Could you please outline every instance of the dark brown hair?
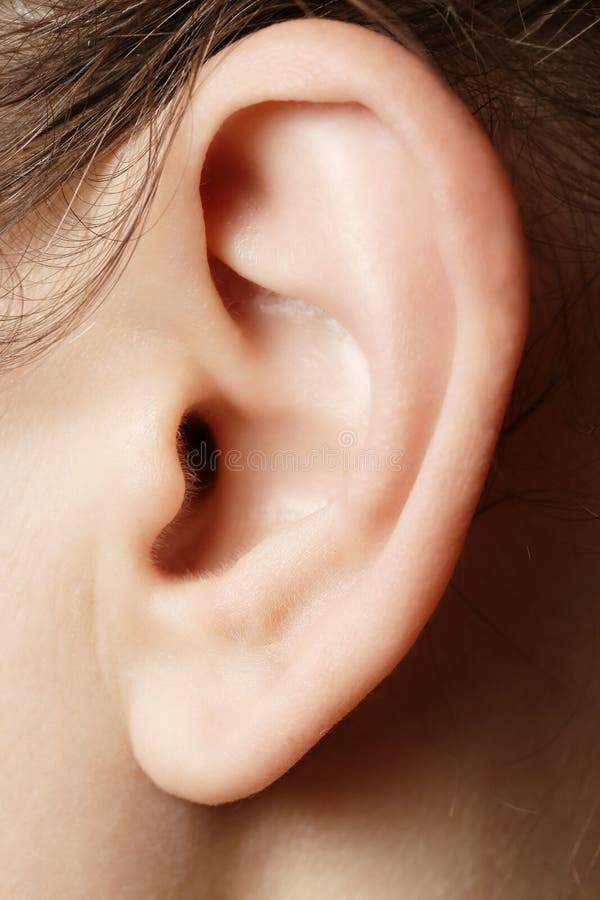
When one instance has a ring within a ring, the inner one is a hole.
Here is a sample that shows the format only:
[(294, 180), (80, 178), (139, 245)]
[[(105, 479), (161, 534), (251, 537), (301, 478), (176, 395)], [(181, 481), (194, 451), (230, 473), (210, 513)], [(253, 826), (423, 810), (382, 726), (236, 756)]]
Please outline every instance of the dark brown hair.
[[(587, 263), (595, 256), (594, 216), (600, 204), (597, 171), (600, 54), (597, 43), (598, 4), (577, 0), (515, 0), (456, 0), (324, 0), (106, 0), (49, 0), (48, 4), (15, 0), (0, 3), (0, 266), (0, 367), (11, 367), (44, 353), (100, 301), (108, 280), (117, 272), (153, 191), (163, 154), (195, 71), (205, 59), (242, 36), (274, 22), (301, 16), (324, 16), (362, 24), (404, 41), (410, 32), (487, 129), (512, 175), (525, 212), (529, 238), (539, 246), (575, 253)], [(75, 201), (85, 189), (98, 191), (96, 162), (146, 126), (150, 137), (146, 150), (145, 177), (132, 186), (103, 224)], [(32, 273), (38, 264), (62, 269), (60, 291), (38, 286)], [(577, 210), (578, 230), (558, 233), (552, 215), (566, 211)], [(169, 107), (174, 114), (160, 117)]]

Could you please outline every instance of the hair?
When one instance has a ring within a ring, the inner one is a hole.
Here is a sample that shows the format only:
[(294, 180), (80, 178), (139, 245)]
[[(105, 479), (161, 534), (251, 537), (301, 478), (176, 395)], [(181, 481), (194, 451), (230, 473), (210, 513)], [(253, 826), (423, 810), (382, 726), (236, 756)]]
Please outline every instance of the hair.
[[(542, 252), (570, 254), (587, 265), (595, 260), (594, 216), (600, 205), (596, 167), (600, 84), (591, 74), (600, 70), (595, 27), (600, 19), (598, 3), (581, 0), (455, 0), (204, 0), (50, 0), (46, 3), (0, 1), (0, 371), (42, 356), (98, 304), (132, 246), (134, 236), (155, 189), (165, 151), (182, 111), (194, 75), (206, 59), (243, 36), (275, 22), (305, 16), (321, 16), (362, 24), (405, 43), (410, 33), (486, 129), (509, 169), (524, 211), (528, 238)], [(115, 206), (101, 218), (95, 201), (104, 183), (100, 161), (118, 164), (119, 148), (139, 133), (146, 133), (144, 177), (131, 182)], [(558, 228), (557, 221), (577, 222), (577, 228)], [(52, 272), (61, 274), (54, 291)]]

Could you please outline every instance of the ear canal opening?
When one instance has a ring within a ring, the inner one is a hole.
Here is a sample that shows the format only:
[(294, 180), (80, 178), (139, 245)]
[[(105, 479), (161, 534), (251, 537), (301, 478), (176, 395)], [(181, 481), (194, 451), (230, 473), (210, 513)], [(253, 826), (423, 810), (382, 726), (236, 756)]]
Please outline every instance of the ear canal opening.
[(182, 417), (175, 438), (177, 454), (185, 482), (183, 501), (176, 515), (156, 538), (151, 551), (151, 555), (154, 565), (165, 574), (174, 577), (181, 577), (197, 571), (198, 536), (206, 533), (214, 506), (214, 495), (218, 488), (220, 473), (220, 452), (215, 432), (205, 415), (195, 410), (188, 410)]
[(184, 416), (178, 429), (177, 438), (178, 453), (185, 480), (186, 487), (183, 505), (188, 508), (206, 496), (209, 491), (215, 487), (218, 471), (219, 454), (215, 436), (211, 427), (206, 420), (196, 413), (192, 412)]

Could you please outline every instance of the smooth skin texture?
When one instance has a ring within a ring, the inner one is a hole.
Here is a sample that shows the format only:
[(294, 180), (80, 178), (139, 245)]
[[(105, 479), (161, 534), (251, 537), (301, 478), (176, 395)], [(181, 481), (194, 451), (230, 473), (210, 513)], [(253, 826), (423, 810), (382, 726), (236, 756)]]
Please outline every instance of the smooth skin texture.
[[(202, 71), (171, 147), (149, 218), (111, 295), (90, 321), (42, 362), (2, 383), (1, 658), (1, 851), (4, 897), (309, 898), (562, 897), (563, 886), (543, 861), (578, 825), (558, 812), (540, 817), (548, 791), (573, 790), (570, 775), (556, 787), (565, 749), (555, 736), (581, 675), (565, 643), (586, 644), (584, 606), (564, 606), (564, 584), (573, 585), (568, 565), (558, 562), (563, 530), (524, 520), (520, 507), (492, 508), (470, 531), (457, 583), (423, 638), (412, 647), (446, 590), (481, 491), (522, 350), (527, 318), (529, 280), (516, 201), (493, 148), (465, 109), (423, 59), (357, 27), (319, 21), (274, 25), (221, 54)], [(240, 453), (246, 465), (220, 467), (212, 491), (189, 504), (175, 435), (189, 410), (209, 422), (220, 450)], [(317, 461), (306, 473), (248, 466), (251, 451), (304, 453), (341, 444), (349, 434), (351, 450), (400, 455), (401, 465), (344, 471)], [(583, 835), (564, 878), (594, 864)], [(117, 173), (106, 195), (94, 199), (101, 214), (125, 185)], [(540, 427), (557, 436), (556, 416), (547, 411)], [(525, 474), (532, 454), (524, 437), (519, 458)], [(485, 606), (477, 615), (463, 598), (474, 596)], [(592, 581), (578, 565), (582, 596)], [(135, 158), (143, 134), (121, 156)], [(385, 684), (365, 698), (404, 659)]]

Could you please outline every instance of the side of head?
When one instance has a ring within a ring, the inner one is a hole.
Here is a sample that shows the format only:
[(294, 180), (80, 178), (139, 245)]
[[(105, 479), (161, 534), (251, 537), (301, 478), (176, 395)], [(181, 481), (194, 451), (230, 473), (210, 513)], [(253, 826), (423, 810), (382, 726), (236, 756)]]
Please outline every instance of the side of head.
[[(45, 734), (7, 794), (13, 815), (23, 786), (48, 759), (66, 762), (56, 793), (78, 792), (97, 771), (103, 747), (105, 774), (132, 784), (131, 797), (154, 784), (170, 795), (204, 805), (242, 799), (270, 785), (288, 770), (403, 660), (445, 592), (485, 482), (523, 352), (530, 288), (558, 277), (546, 264), (533, 266), (523, 228), (541, 209), (519, 210), (522, 161), (507, 123), (490, 135), (472, 115), (475, 68), (464, 74), (459, 98), (423, 47), (412, 7), (406, 10), (406, 46), (357, 24), (311, 19), (282, 22), (230, 41), (200, 67), (184, 36), (208, 25), (199, 12), (162, 52), (164, 97), (150, 123), (145, 113), (120, 134), (115, 121), (139, 101), (140, 85), (123, 60), (98, 76), (122, 92), (118, 110), (98, 99), (104, 142), (82, 162), (87, 119), (65, 92), (63, 145), (83, 151), (47, 161), (47, 185), (23, 217), (5, 178), (0, 193), (6, 226), (5, 370), (2, 377), (1, 623), (7, 638), (1, 691), (8, 735), (15, 723), (23, 747)], [(180, 91), (169, 96), (168, 54), (180, 54)], [(34, 141), (18, 164), (42, 167), (43, 159)], [(491, 71), (489, 76), (501, 97), (503, 79)], [(147, 181), (148, 159), (156, 161), (155, 177)], [(512, 182), (503, 162), (516, 161)]]

